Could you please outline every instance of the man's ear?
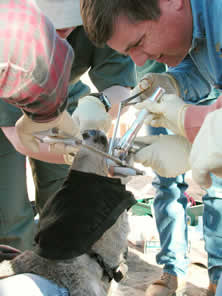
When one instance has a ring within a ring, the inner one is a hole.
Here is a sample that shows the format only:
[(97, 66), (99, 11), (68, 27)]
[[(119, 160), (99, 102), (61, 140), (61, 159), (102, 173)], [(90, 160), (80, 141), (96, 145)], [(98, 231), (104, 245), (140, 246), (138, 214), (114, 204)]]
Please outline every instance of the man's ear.
[(159, 5), (161, 12), (163, 9), (167, 9), (169, 12), (169, 9), (173, 9), (174, 11), (178, 11), (182, 9), (185, 4), (184, 2), (187, 0), (159, 0)]
[(184, 5), (185, 0), (169, 0), (167, 1), (171, 2), (172, 7), (176, 10), (177, 10), (177, 11), (182, 9)]

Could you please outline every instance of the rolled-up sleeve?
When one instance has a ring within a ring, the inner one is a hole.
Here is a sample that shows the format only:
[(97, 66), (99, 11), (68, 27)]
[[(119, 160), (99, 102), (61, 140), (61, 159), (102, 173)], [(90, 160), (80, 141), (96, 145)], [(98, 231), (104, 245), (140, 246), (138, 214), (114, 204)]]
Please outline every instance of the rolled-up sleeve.
[(209, 113), (214, 111), (218, 109), (222, 109), (222, 96), (220, 96), (214, 104), (210, 105), (200, 106), (194, 105), (190, 105), (187, 109), (185, 115), (184, 122), (184, 126), (187, 139), (192, 143), (197, 135), (206, 117)]
[(205, 98), (207, 98), (212, 88), (210, 84), (203, 76), (200, 72), (197, 67), (192, 60), (189, 55), (177, 66), (175, 67), (169, 67), (168, 71), (167, 72), (173, 76), (176, 80), (179, 86), (180, 90), (180, 96), (188, 103), (197, 103)]
[(66, 107), (67, 91), (74, 54), (72, 49), (67, 42), (58, 36), (51, 22), (38, 9), (31, 0), (22, 0), (2, 0), (0, 4), (0, 98), (7, 102), (20, 108), (33, 120), (39, 122), (47, 122), (58, 116)]

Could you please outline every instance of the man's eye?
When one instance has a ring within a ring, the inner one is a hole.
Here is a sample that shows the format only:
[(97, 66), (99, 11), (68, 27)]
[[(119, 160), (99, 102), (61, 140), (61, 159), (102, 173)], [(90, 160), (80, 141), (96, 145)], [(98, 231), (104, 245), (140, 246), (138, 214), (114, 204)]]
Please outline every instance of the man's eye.
[(143, 39), (141, 39), (134, 45), (133, 49), (134, 47), (135, 49), (142, 46), (143, 44)]
[(143, 43), (144, 39), (145, 38), (141, 39), (137, 46), (139, 47), (143, 46)]

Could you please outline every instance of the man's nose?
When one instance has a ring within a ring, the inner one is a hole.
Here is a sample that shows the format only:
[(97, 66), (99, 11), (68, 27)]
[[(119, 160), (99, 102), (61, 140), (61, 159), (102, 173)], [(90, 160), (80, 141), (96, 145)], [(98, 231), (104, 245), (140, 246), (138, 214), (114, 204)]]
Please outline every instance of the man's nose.
[(147, 54), (140, 52), (142, 53), (137, 52), (139, 53), (134, 53), (130, 54), (131, 59), (132, 59), (137, 66), (143, 66), (148, 59)]

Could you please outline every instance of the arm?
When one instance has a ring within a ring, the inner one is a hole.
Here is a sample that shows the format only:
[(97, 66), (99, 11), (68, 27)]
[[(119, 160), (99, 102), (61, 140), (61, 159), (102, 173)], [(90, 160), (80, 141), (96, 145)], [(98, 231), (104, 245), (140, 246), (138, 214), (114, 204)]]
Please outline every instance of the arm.
[(209, 113), (221, 108), (222, 108), (222, 96), (220, 96), (214, 104), (205, 106), (199, 106), (191, 105), (187, 107), (184, 119), (184, 125), (186, 136), (191, 143), (193, 142), (201, 127), (205, 119), (205, 118), (208, 114)]
[(205, 188), (209, 188), (212, 184), (210, 172), (221, 178), (222, 176), (222, 143), (221, 136), (222, 114), (222, 108), (221, 108), (212, 112), (208, 113), (193, 143), (190, 155), (190, 161), (192, 172), (192, 178), (201, 186)]
[(0, 30), (0, 46), (1, 50), (0, 61), (0, 69), (1, 73), (0, 84), (0, 97), (8, 103), (13, 104), (22, 109), (33, 120), (39, 122), (47, 122), (57, 117), (60, 113), (64, 111), (66, 104), (66, 95), (69, 78), (70, 70), (73, 58), (73, 51), (66, 41), (59, 38), (53, 26), (49, 21), (31, 2), (26, 0), (18, 2), (11, 0), (1, 4), (1, 18), (5, 20)]
[(63, 132), (72, 136), (78, 134), (79, 130), (69, 115), (65, 110), (67, 102), (66, 98), (71, 66), (73, 59), (73, 51), (66, 41), (60, 38), (57, 34), (51, 22), (34, 6), (32, 2), (26, 0), (17, 2), (13, 0), (0, 3), (1, 18), (4, 19), (3, 25), (0, 30), (0, 69), (1, 73), (0, 80), (0, 97), (7, 102), (15, 105), (23, 110), (25, 114), (17, 121), (16, 125), (17, 133), (23, 145), (38, 153), (38, 143), (33, 135), (34, 133), (56, 127)]
[(206, 98), (209, 94), (211, 90), (211, 86), (201, 74), (189, 55), (177, 66), (175, 67), (170, 67), (167, 72), (169, 74), (173, 76), (176, 80), (180, 90), (180, 98), (181, 96), (185, 102), (189, 103), (195, 103), (199, 101), (201, 99)]
[(32, 158), (51, 163), (64, 164), (65, 162), (63, 154), (54, 153), (49, 151), (49, 147), (48, 144), (41, 143), (40, 146), (40, 152), (36, 153), (28, 149), (22, 145), (20, 141), (16, 132), (16, 128), (14, 126), (10, 127), (2, 127), (2, 130), (7, 138), (17, 151), (23, 154)]

